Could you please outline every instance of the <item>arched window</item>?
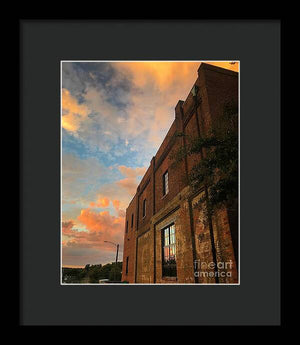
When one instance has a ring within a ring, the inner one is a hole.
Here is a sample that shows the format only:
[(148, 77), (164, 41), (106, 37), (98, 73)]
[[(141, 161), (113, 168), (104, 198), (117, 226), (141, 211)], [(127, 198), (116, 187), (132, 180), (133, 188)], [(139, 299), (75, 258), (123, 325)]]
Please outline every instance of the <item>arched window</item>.
[(162, 268), (163, 276), (174, 277), (178, 276), (177, 275), (176, 260), (176, 245), (175, 230), (175, 226), (176, 225), (172, 224), (162, 230), (162, 246), (163, 264), (162, 262), (163, 267)]

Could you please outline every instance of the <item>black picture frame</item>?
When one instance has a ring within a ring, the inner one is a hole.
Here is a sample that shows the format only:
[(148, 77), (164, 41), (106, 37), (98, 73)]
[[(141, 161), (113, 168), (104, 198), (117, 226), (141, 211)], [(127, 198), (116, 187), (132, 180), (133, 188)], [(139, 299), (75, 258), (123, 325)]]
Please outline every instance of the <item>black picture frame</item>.
[[(280, 325), (280, 110), (281, 20), (170, 20), (166, 21), (126, 20), (20, 20), (20, 31), (21, 194), (20, 261), (20, 325)], [(241, 280), (239, 286), (65, 286), (60, 285), (60, 60), (240, 60), (241, 136), (240, 140), (241, 160), (241, 214)]]

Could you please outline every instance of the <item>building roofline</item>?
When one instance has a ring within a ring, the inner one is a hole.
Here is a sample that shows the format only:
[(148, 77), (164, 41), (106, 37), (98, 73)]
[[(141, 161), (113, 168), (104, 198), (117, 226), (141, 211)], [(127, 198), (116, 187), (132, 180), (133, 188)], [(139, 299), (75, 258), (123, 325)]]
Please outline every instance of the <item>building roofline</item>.
[[(237, 77), (239, 73), (234, 71), (202, 62), (199, 67), (197, 71), (198, 71), (198, 76), (204, 70), (209, 70)], [(127, 210), (137, 195), (138, 193), (138, 188), (140, 188), (142, 184), (144, 178), (148, 171), (151, 166), (151, 162), (150, 160), (150, 164), (148, 166), (146, 171), (138, 185), (135, 193), (128, 205), (129, 206), (125, 209)], [(154, 155), (151, 160), (153, 159), (154, 158), (156, 159), (157, 154), (162, 146), (164, 142), (176, 120), (176, 117), (171, 124), (161, 144)], [(191, 91), (190, 90), (184, 102), (183, 100), (180, 100), (176, 103), (175, 110), (179, 103), (184, 104), (188, 98)], [(197, 81), (198, 77), (196, 80)]]
[(202, 62), (199, 67), (198, 70), (198, 74), (203, 70), (205, 69), (210, 70), (217, 72), (221, 72), (221, 73), (233, 76), (238, 76), (239, 73), (228, 69), (217, 66)]

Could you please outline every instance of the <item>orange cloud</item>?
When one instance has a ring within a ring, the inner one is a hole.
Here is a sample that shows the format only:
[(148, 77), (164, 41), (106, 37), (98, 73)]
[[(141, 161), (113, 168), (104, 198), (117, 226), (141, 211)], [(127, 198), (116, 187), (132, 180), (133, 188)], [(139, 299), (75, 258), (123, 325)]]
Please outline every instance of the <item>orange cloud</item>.
[(108, 207), (109, 205), (109, 199), (105, 197), (98, 200), (98, 205), (101, 207)]
[[(191, 87), (195, 78), (195, 73), (199, 67), (201, 62), (200, 61), (194, 62), (195, 61), (187, 62), (163, 62), (150, 61), (146, 62), (122, 62), (116, 63), (116, 68), (124, 72), (131, 73), (132, 79), (136, 86), (143, 87), (149, 82), (153, 82), (160, 91), (166, 91), (172, 84), (177, 83), (185, 84), (188, 83)], [(238, 71), (238, 62), (232, 64), (229, 62), (217, 62), (211, 61), (206, 63), (232, 70)]]
[(136, 179), (134, 178), (126, 178), (121, 180), (115, 183), (117, 184), (117, 185), (127, 190), (129, 194), (133, 196), (135, 194), (138, 183)]
[(62, 223), (62, 232), (63, 238), (62, 243), (63, 247), (90, 248), (99, 248), (110, 251), (114, 251), (115, 249), (103, 241), (110, 241), (116, 243), (122, 243), (123, 237), (125, 220), (124, 219), (124, 215), (120, 214), (116, 217), (111, 215), (108, 211), (99, 212), (94, 212), (89, 209), (82, 209), (80, 214), (77, 218), (77, 221), (84, 225), (86, 231), (80, 231), (75, 228), (75, 221), (71, 220)]
[(86, 266), (82, 265), (71, 265), (73, 264), (69, 265), (71, 264), (65, 264), (67, 265), (63, 265), (62, 267), (67, 268), (83, 268)]
[(175, 80), (179, 80), (183, 81), (191, 75), (199, 65), (199, 62), (119, 62), (116, 67), (123, 71), (128, 72), (132, 75), (132, 79), (136, 86), (141, 87), (145, 86), (149, 82), (153, 82), (161, 91), (165, 91)]
[(120, 201), (118, 200), (113, 200), (112, 202), (115, 209), (118, 210), (119, 210), (120, 205)]
[[(110, 200), (106, 197), (101, 197), (103, 198), (99, 198), (97, 202), (90, 202), (90, 207), (92, 208), (101, 207), (99, 208), (107, 207), (109, 206)], [(114, 199), (113, 201), (112, 199), (112, 204), (116, 211), (118, 215), (118, 217), (123, 218), (125, 217), (125, 211), (121, 209), (120, 210), (121, 205), (121, 201), (118, 199)], [(133, 190), (132, 187), (136, 188), (136, 184), (135, 179), (131, 187), (127, 187), (130, 189), (131, 192)], [(122, 203), (125, 205), (123, 205), (124, 207), (127, 206), (127, 201)], [(123, 184), (121, 181), (121, 185)], [(119, 182), (118, 180), (117, 184)]]
[(104, 197), (102, 198), (100, 198), (96, 201), (98, 202), (92, 202), (90, 203), (90, 207), (95, 207), (104, 208), (108, 207), (110, 202), (108, 198)]
[(125, 176), (129, 178), (133, 178), (144, 175), (144, 174), (146, 171), (146, 167), (139, 167), (135, 168), (127, 167), (123, 165), (118, 167), (119, 171)]
[(64, 88), (62, 90), (62, 114), (63, 112), (62, 121), (62, 127), (67, 130), (71, 132), (76, 132), (79, 128), (82, 121), (86, 118), (89, 113), (89, 110), (87, 106), (83, 104), (79, 104), (76, 99), (70, 94), (69, 90), (68, 90)]
[(98, 213), (94, 212), (89, 209), (82, 209), (80, 214), (77, 218), (88, 230), (93, 232), (111, 230), (109, 231), (114, 232), (115, 225), (120, 223), (120, 219), (110, 215), (111, 214), (107, 211), (103, 211)]

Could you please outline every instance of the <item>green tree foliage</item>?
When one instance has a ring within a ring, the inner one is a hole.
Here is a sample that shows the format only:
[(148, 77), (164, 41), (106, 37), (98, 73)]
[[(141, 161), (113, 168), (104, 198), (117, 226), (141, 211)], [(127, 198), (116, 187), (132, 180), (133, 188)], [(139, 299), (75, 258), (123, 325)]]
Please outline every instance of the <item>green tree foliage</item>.
[(97, 265), (92, 265), (88, 264), (83, 268), (63, 268), (63, 283), (99, 283), (99, 280), (104, 279), (108, 279), (111, 281), (115, 281), (115, 266), (116, 268), (116, 281), (121, 281), (122, 271), (122, 262), (118, 262), (116, 267), (116, 263), (110, 263), (102, 266), (101, 264)]
[(62, 278), (64, 283), (80, 283), (85, 274), (84, 273), (82, 268), (63, 268), (62, 273)]
[(119, 263), (119, 261), (116, 267), (116, 263), (114, 263), (111, 265), (111, 269), (109, 273), (109, 280), (112, 281), (121, 281), (122, 275), (122, 263)]
[(88, 272), (89, 283), (98, 283), (100, 278), (101, 274), (102, 265), (101, 264), (99, 265), (89, 265)]
[(238, 194), (238, 111), (237, 104), (231, 102), (224, 105), (224, 110), (215, 123), (212, 129), (205, 135), (195, 138), (188, 137), (181, 133), (177, 136), (185, 136), (186, 140), (186, 147), (181, 147), (173, 156), (174, 164), (185, 159), (185, 157), (197, 154), (202, 158), (192, 169), (188, 177), (189, 183), (193, 191), (197, 191), (205, 185), (206, 191), (205, 196), (195, 205), (204, 207), (208, 215), (212, 215), (215, 210), (225, 205), (229, 208), (234, 207)]

